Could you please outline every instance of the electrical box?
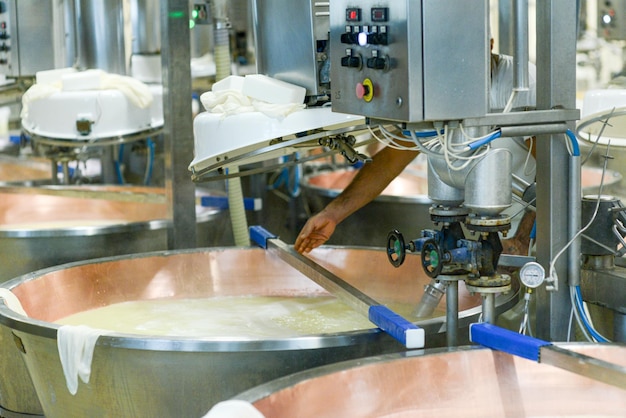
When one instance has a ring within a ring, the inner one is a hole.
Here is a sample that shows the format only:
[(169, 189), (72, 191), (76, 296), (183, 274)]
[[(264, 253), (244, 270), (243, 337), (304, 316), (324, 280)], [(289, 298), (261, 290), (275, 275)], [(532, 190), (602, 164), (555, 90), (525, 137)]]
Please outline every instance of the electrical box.
[(626, 40), (626, 0), (598, 0), (597, 4), (598, 28), (598, 35), (608, 40)]
[(32, 76), (39, 71), (72, 66), (75, 54), (73, 30), (74, 26), (72, 17), (73, 9), (67, 1), (61, 0), (9, 0), (0, 2), (0, 73), (10, 77)]
[(206, 1), (199, 2), (195, 1), (193, 5), (192, 14), (192, 18), (195, 24), (202, 25), (208, 25), (213, 23), (212, 18), (210, 11), (210, 4)]
[(332, 107), (334, 111), (359, 115), (377, 119), (405, 122), (452, 120), (483, 116), (488, 113), (489, 91), (489, 55), (488, 0), (332, 0), (330, 7), (331, 85)]
[(312, 0), (253, 0), (253, 14), (256, 48), (257, 72), (262, 74), (303, 87), (311, 101), (316, 101), (318, 97), (327, 96), (330, 90), (330, 66), (328, 46), (329, 22), (329, 3)]

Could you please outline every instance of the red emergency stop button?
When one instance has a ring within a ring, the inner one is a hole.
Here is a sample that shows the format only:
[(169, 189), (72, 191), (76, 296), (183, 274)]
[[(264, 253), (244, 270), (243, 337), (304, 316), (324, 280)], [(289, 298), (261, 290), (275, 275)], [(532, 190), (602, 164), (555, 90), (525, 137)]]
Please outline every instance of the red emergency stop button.
[(373, 99), (374, 93), (374, 87), (372, 81), (368, 78), (361, 83), (357, 83), (355, 91), (357, 98), (369, 102)]

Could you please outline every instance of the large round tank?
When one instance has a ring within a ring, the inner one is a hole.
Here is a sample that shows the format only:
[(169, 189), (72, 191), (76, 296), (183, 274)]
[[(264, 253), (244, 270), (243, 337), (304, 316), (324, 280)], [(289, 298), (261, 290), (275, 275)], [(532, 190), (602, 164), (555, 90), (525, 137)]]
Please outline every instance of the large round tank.
[[(235, 398), (249, 402), (267, 418), (306, 418), (343, 417), (360, 418), (383, 417), (395, 418), (448, 417), (481, 418), (488, 417), (622, 417), (626, 408), (626, 398), (624, 390), (550, 366), (484, 348), (463, 347), (451, 351), (431, 350), (388, 355), (331, 365), (289, 376), (253, 389)], [(577, 343), (564, 346), (568, 349), (596, 357), (626, 367), (626, 347), (617, 345), (593, 345)]]
[[(101, 334), (95, 346), (89, 383), (80, 382), (76, 395), (71, 395), (66, 385), (57, 345), (58, 319), (74, 313), (123, 301), (169, 298), (204, 298), (214, 296), (252, 295), (277, 296), (327, 295), (325, 291), (271, 253), (257, 248), (229, 247), (150, 253), (73, 263), (25, 275), (5, 283), (22, 303), (28, 318), (15, 313), (0, 302), (0, 380), (0, 400), (14, 402), (6, 393), (36, 394), (41, 404), (39, 412), (36, 405), (1, 405), (6, 409), (34, 414), (44, 412), (46, 417), (124, 416), (141, 417), (169, 416), (200, 417), (214, 404), (270, 380), (302, 370), (339, 361), (390, 352), (404, 351), (404, 347), (376, 328), (336, 333), (271, 339), (169, 337), (116, 333)], [(378, 301), (393, 307), (397, 304), (413, 307), (422, 296), (424, 287), (430, 280), (421, 270), (419, 257), (408, 257), (404, 267), (397, 269), (387, 263), (385, 251), (363, 248), (321, 247), (310, 254), (314, 260)], [(426, 346), (445, 345), (443, 299), (435, 317), (418, 322), (426, 331)], [(480, 297), (470, 295), (462, 285), (459, 292), (460, 327), (467, 327), (480, 314)], [(498, 310), (508, 309), (515, 299), (513, 294), (498, 296)], [(17, 383), (20, 376), (28, 378)]]
[(618, 191), (622, 176), (619, 172), (611, 170), (606, 170), (603, 175), (603, 169), (599, 167), (589, 167), (585, 166), (581, 168), (581, 187), (583, 191), (583, 194), (595, 194), (599, 193), (601, 183), (603, 194), (607, 194), (614, 193)]
[(76, 22), (78, 45), (78, 67), (85, 69), (97, 68), (112, 73), (126, 75), (124, 27), (125, 23), (123, 0), (111, 0), (104, 2), (96, 2), (89, 0), (76, 0)]
[[(165, 203), (153, 203), (61, 196), (34, 193), (26, 189), (21, 193), (3, 193), (0, 188), (0, 263), (4, 266), (0, 270), (0, 283), (23, 274), (43, 268), (79, 260), (167, 249), (167, 228), (172, 224), (167, 219), (167, 208)], [(221, 240), (228, 222), (228, 211), (207, 207), (197, 207), (198, 238), (200, 246), (221, 245)], [(106, 192), (164, 194), (163, 189), (132, 186), (127, 187), (113, 186), (89, 186), (92, 192)]]
[(14, 185), (38, 183), (38, 184), (51, 183), (52, 175), (52, 166), (48, 160), (29, 158), (23, 158), (4, 155), (0, 155), (0, 185)]
[[(388, 232), (396, 229), (411, 236), (420, 232), (423, 228), (432, 228), (432, 222), (430, 218), (429, 211), (432, 201), (428, 198), (427, 171), (423, 163), (419, 165), (411, 165), (392, 181), (378, 197), (339, 224), (328, 243), (339, 245), (360, 245), (385, 247)], [(349, 169), (316, 173), (304, 178), (302, 182), (303, 195), (311, 213), (316, 213), (322, 210), (325, 206), (345, 189), (356, 175), (358, 171)]]

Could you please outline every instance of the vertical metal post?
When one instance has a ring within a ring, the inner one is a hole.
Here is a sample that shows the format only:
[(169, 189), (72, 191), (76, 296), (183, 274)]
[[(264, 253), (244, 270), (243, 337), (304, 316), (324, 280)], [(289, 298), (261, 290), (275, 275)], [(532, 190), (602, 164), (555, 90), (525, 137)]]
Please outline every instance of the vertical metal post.
[(482, 296), (482, 308), (483, 322), (494, 324), (496, 323), (496, 317), (497, 315), (495, 307), (495, 293), (483, 293)]
[[(576, 84), (575, 80), (576, 66), (575, 56), (576, 50), (576, 8), (572, 6), (571, 0), (544, 0), (536, 2), (537, 40), (537, 106), (539, 110), (558, 108), (575, 109)], [(572, 213), (568, 178), (570, 158), (562, 135), (541, 135), (537, 142), (537, 245), (537, 259), (546, 269), (557, 253), (566, 245), (570, 238), (568, 233), (569, 217), (581, 215)], [(558, 276), (558, 292), (549, 292), (542, 288), (538, 293), (536, 330), (539, 338), (555, 341), (562, 341), (567, 338), (569, 313), (571, 309), (568, 284), (568, 254), (563, 254), (555, 265)]]
[(529, 53), (528, 18), (528, 0), (514, 0), (514, 26), (516, 34), (514, 44), (514, 81), (513, 85), (514, 89), (519, 89), (528, 90), (529, 86), (529, 76), (528, 67)]
[[(499, 0), (498, 3), (498, 51), (503, 54), (512, 55), (513, 51), (512, 31), (511, 22), (513, 22), (512, 11), (512, 0)], [(492, 36), (496, 36), (496, 35), (492, 30)]]
[(76, 0), (77, 23), (78, 59), (78, 68), (89, 69), (97, 68), (108, 72), (125, 75), (127, 71), (126, 57), (124, 39), (124, 27), (123, 0), (110, 0), (102, 2), (97, 2), (89, 0)]
[(459, 313), (458, 302), (458, 280), (453, 279), (448, 282), (446, 289), (446, 327), (447, 347), (454, 347), (458, 346), (458, 317)]
[(188, 164), (193, 158), (193, 139), (191, 97), (190, 42), (189, 19), (189, 0), (161, 0), (161, 45), (163, 88), (164, 131), (165, 153), (165, 186), (168, 205), (168, 214), (173, 223), (168, 232), (168, 249), (194, 248), (197, 244), (195, 205), (195, 188), (188, 170)]

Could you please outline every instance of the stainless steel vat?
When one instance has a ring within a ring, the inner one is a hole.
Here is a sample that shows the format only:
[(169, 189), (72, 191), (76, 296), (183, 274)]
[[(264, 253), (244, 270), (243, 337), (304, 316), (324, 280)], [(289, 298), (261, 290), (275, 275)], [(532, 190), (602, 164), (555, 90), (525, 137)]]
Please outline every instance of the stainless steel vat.
[[(0, 193), (0, 283), (16, 277), (39, 269), (73, 261), (109, 256), (167, 249), (167, 229), (171, 222), (166, 220), (166, 208), (164, 204), (119, 201), (31, 194)], [(22, 361), (14, 351), (4, 349), (12, 344), (12, 334), (0, 325), (0, 350), (2, 354), (0, 364), (0, 416), (12, 418), (16, 416), (41, 414), (41, 408), (27, 372), (21, 365)], [(228, 213), (222, 210), (198, 207), (198, 239), (202, 245), (215, 245), (222, 242), (228, 227)], [(127, 192), (162, 193), (160, 189), (133, 187), (93, 186), (90, 190), (110, 192), (114, 190)], [(200, 195), (210, 193), (199, 191)]]
[(125, 75), (127, 70), (125, 58), (126, 54), (125, 35), (125, 26), (124, 5), (122, 0), (115, 0), (104, 2), (96, 2), (85, 0), (77, 0), (75, 4), (76, 10), (76, 25), (78, 49), (78, 67), (84, 69), (97, 68), (108, 72)]
[[(433, 227), (429, 212), (432, 202), (428, 197), (426, 170), (423, 165), (411, 165), (391, 182), (389, 186), (375, 199), (339, 224), (328, 243), (338, 245), (360, 245), (384, 247), (386, 244), (387, 234), (395, 228), (408, 235), (407, 238), (419, 233), (421, 229)], [(334, 171), (318, 173), (305, 177), (302, 182), (303, 195), (311, 213), (318, 213), (349, 184), (358, 172), (354, 170), (343, 169)]]
[[(91, 378), (87, 385), (80, 382), (77, 394), (72, 396), (66, 386), (57, 348), (58, 325), (52, 322), (73, 313), (118, 302), (162, 298), (178, 298), (238, 295), (286, 295), (293, 296), (327, 294), (322, 289), (276, 257), (261, 249), (231, 247), (149, 253), (72, 263), (25, 275), (5, 283), (20, 300), (29, 317), (19, 316), (0, 302), (0, 351), (12, 355), (0, 357), (3, 385), (15, 384), (7, 377), (20, 375), (14, 369), (26, 367), (46, 417), (124, 416), (141, 417), (201, 417), (213, 404), (264, 382), (305, 369), (344, 360), (404, 350), (400, 344), (377, 329), (271, 340), (242, 341), (233, 339), (173, 338), (113, 333), (99, 337), (94, 351)], [(310, 254), (314, 260), (382, 303), (416, 304), (430, 279), (421, 273), (419, 257), (407, 257), (405, 268), (397, 269), (387, 263), (385, 251), (362, 248), (321, 247)], [(460, 327), (476, 320), (480, 312), (480, 297), (470, 295), (461, 285), (459, 305), (461, 314)], [(437, 317), (418, 322), (426, 329), (428, 346), (445, 345), (444, 324), (445, 313), (441, 307)], [(508, 309), (514, 302), (513, 294), (498, 297), (498, 310)], [(22, 391), (27, 391), (29, 382), (22, 382)]]
[(584, 194), (597, 194), (600, 189), (600, 185), (602, 182), (602, 188), (603, 194), (608, 194), (615, 193), (619, 190), (619, 186), (623, 177), (619, 172), (611, 170), (606, 170), (602, 179), (603, 169), (599, 167), (581, 167), (581, 186)]
[[(279, 379), (241, 394), (235, 398), (251, 402), (267, 418), (303, 418), (348, 417), (355, 418), (392, 417), (396, 418), (447, 417), (479, 418), (488, 417), (622, 417), (626, 409), (626, 395), (624, 390), (550, 366), (483, 348), (463, 347), (455, 351), (447, 352), (431, 350), (381, 356), (322, 367)], [(626, 366), (626, 347), (617, 345), (568, 344), (566, 348)]]
[[(167, 229), (171, 223), (167, 218), (167, 206), (163, 203), (132, 202), (78, 197), (55, 196), (46, 194), (20, 193), (3, 193), (0, 188), (0, 263), (3, 267), (0, 271), (0, 283), (23, 274), (43, 268), (79, 260), (167, 249)], [(228, 217), (227, 211), (198, 207), (197, 212), (199, 246), (220, 245)], [(164, 193), (163, 189), (139, 187), (93, 186), (89, 190), (106, 192), (117, 191), (128, 193)]]
[(40, 183), (51, 182), (52, 172), (50, 162), (40, 159), (13, 157), (15, 156), (0, 155), (0, 184), (28, 184), (34, 182)]

